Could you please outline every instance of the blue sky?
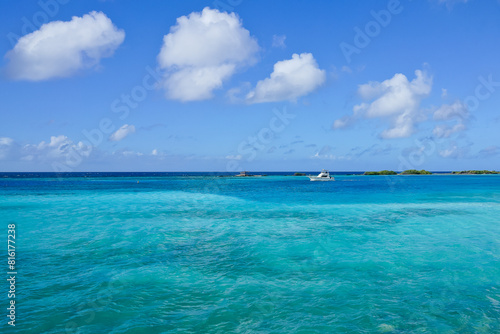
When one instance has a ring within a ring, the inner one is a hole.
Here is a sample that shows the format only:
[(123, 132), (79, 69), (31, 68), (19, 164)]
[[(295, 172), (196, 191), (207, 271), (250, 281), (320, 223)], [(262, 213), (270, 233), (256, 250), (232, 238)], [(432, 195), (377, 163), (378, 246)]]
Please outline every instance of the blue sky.
[(500, 125), (500, 2), (496, 0), (360, 1), (267, 1), (253, 0), (181, 1), (108, 1), (42, 0), (38, 1), (2, 1), (0, 15), (0, 51), (3, 56), (0, 66), (0, 171), (311, 171), (325, 168), (336, 171), (425, 169), (432, 170), (499, 169), (500, 149), (498, 129)]

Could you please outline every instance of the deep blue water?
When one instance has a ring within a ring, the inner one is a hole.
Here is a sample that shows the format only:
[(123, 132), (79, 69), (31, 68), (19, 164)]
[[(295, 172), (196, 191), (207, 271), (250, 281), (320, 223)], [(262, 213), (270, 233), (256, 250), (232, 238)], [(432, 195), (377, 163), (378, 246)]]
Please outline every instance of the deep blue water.
[[(3, 282), (1, 332), (12, 333), (425, 333), (500, 333), (500, 175), (363, 176), (359, 175), (338, 175), (335, 182), (311, 182), (305, 177), (285, 176), (262, 172), (270, 176), (258, 178), (221, 177), (217, 174), (93, 174), (69, 175), (0, 173), (0, 210), (5, 246), (8, 224), (15, 224), (17, 236), (16, 328), (8, 328), (6, 313), (8, 284)], [(7, 255), (4, 251), (5, 275), (7, 271)]]

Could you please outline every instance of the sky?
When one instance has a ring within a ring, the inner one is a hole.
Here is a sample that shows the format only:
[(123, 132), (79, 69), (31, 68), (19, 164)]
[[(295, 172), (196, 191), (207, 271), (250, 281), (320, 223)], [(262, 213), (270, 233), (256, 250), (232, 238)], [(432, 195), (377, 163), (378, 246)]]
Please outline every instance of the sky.
[(54, 0), (24, 1), (4, 0), (0, 5), (0, 151), (0, 172), (143, 171), (314, 171), (324, 168), (333, 171), (350, 171), (423, 169), (441, 171), (500, 168), (500, 0), (271, 1), (251, 0), (168, 1), (96, 0)]

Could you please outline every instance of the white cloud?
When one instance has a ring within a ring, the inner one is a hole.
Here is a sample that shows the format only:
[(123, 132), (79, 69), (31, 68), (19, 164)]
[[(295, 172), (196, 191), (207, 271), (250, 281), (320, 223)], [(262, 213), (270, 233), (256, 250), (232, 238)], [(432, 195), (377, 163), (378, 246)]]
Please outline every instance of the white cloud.
[(38, 144), (27, 144), (20, 148), (18, 153), (21, 157), (21, 160), (28, 161), (36, 161), (40, 162), (55, 161), (65, 161), (68, 166), (74, 166), (79, 164), (83, 158), (89, 157), (93, 149), (91, 146), (88, 146), (82, 142), (75, 143), (66, 136), (62, 135), (57, 136), (51, 136), (49, 142), (42, 141)]
[(466, 104), (459, 101), (457, 101), (450, 105), (444, 104), (438, 109), (434, 112), (433, 118), (436, 120), (442, 120), (463, 119), (467, 119), (470, 115)]
[(140, 157), (144, 155), (143, 153), (129, 150), (126, 150), (122, 151), (115, 152), (112, 154), (117, 154), (122, 156), (125, 157)]
[(211, 98), (214, 90), (222, 87), (223, 82), (229, 79), (240, 67), (253, 64), (256, 60), (256, 55), (259, 49), (258, 43), (242, 25), (241, 19), (234, 13), (221, 12), (207, 7), (200, 13), (196, 12), (177, 18), (177, 24), (170, 29), (170, 33), (164, 36), (161, 50), (158, 56), (158, 62), (161, 68), (165, 70), (164, 87), (168, 98), (183, 101), (205, 100)]
[(168, 156), (167, 152), (159, 150), (155, 148), (156, 149), (153, 149), (150, 155), (152, 157), (160, 159), (163, 159)]
[(428, 76), (426, 72), (417, 69), (415, 72), (416, 77), (410, 82), (405, 75), (399, 73), (394, 75), (393, 77), (382, 82), (371, 82), (359, 86), (358, 92), (362, 99), (372, 102), (366, 103), (362, 103), (353, 107), (353, 117), (346, 116), (334, 122), (333, 127), (338, 128), (344, 127), (352, 123), (361, 116), (368, 118), (381, 118), (390, 122), (391, 127), (383, 131), (380, 135), (383, 138), (401, 138), (410, 136), (415, 130), (415, 124), (425, 119), (420, 110), (420, 104), (422, 99), (430, 94), (432, 83), (432, 78)]
[(453, 126), (451, 126), (443, 124), (438, 125), (433, 129), (433, 133), (436, 137), (441, 138), (449, 138), (452, 134), (460, 132), (466, 130), (466, 126), (462, 123), (458, 123)]
[(231, 160), (241, 160), (242, 158), (242, 156), (240, 155), (228, 155), (224, 158)]
[(308, 94), (315, 90), (325, 82), (326, 74), (324, 70), (319, 69), (318, 64), (311, 53), (304, 53), (300, 54), (293, 54), (291, 59), (280, 61), (274, 65), (274, 69), (269, 78), (259, 81), (254, 90), (249, 93), (246, 98), (249, 103), (273, 102), (286, 100), (295, 101), (297, 98)]
[(273, 35), (272, 47), (280, 48), (284, 48), (286, 47), (285, 43), (286, 37), (286, 35)]
[(310, 158), (314, 159), (327, 160), (351, 160), (352, 158), (353, 157), (349, 154), (345, 155), (336, 155), (331, 152), (333, 152), (333, 148), (329, 145), (325, 145), (312, 156)]
[(12, 145), (14, 141), (13, 140), (12, 138), (4, 137), (0, 137), (0, 146), (8, 146)]
[(210, 99), (213, 95), (213, 90), (222, 87), (223, 81), (227, 80), (233, 75), (235, 68), (234, 64), (225, 64), (220, 66), (204, 67), (196, 67), (184, 68), (171, 74), (164, 84), (166, 90), (169, 98), (184, 101), (190, 101)]
[(5, 55), (10, 61), (7, 66), (7, 71), (10, 77), (17, 80), (39, 81), (59, 77), (68, 77), (83, 69), (92, 68), (99, 64), (101, 58), (112, 56), (117, 47), (123, 42), (125, 35), (124, 30), (119, 30), (105, 14), (94, 11), (81, 17), (73, 17), (71, 21), (55, 21), (42, 25), (40, 29), (20, 38), (12, 50)]
[(434, 120), (441, 121), (449, 121), (456, 120), (456, 123), (452, 126), (448, 124), (440, 124), (436, 125), (432, 133), (439, 138), (447, 138), (456, 133), (466, 130), (465, 122), (469, 119), (470, 115), (466, 104), (460, 101), (457, 101), (450, 105), (443, 105), (435, 111), (433, 116)]
[(123, 139), (129, 135), (133, 133), (135, 133), (135, 127), (136, 126), (132, 125), (125, 124), (112, 134), (110, 135), (109, 140), (112, 141), (119, 141)]
[(444, 158), (456, 159), (461, 158), (466, 158), (471, 147), (467, 146), (459, 147), (456, 143), (452, 143), (450, 147), (446, 149), (442, 150), (439, 151), (440, 156)]
[(344, 116), (342, 118), (335, 120), (332, 127), (334, 128), (332, 129), (339, 129), (344, 128), (349, 126), (355, 122), (355, 118), (354, 117)]
[(341, 156), (331, 154), (327, 154), (321, 155), (318, 151), (315, 155), (311, 156), (312, 159), (329, 160), (350, 160), (352, 159), (350, 156), (346, 155), (339, 155)]
[(9, 154), (12, 147), (14, 143), (14, 140), (10, 138), (6, 137), (0, 137), (0, 160), (2, 160), (6, 158)]

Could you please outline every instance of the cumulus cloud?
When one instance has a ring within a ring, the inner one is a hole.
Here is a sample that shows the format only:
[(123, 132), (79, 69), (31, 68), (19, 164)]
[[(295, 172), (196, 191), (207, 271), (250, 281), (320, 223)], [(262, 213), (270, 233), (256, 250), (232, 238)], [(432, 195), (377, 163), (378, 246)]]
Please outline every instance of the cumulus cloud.
[(464, 131), (466, 130), (466, 126), (462, 123), (460, 122), (456, 124), (452, 126), (451, 126), (444, 124), (436, 125), (434, 129), (433, 128), (433, 133), (436, 137), (441, 138), (449, 138), (452, 134)]
[(170, 29), (170, 33), (164, 36), (161, 50), (158, 56), (158, 61), (160, 68), (166, 70), (163, 84), (168, 98), (183, 101), (207, 100), (213, 97), (213, 91), (222, 87), (223, 82), (229, 79), (240, 67), (253, 64), (256, 60), (256, 55), (259, 49), (258, 43), (243, 26), (241, 21), (235, 13), (222, 12), (206, 7), (201, 13), (197, 12), (177, 18), (177, 24)]
[(436, 125), (432, 133), (439, 138), (447, 138), (456, 133), (466, 130), (466, 121), (470, 118), (470, 114), (468, 108), (466, 104), (460, 101), (457, 101), (450, 105), (445, 104), (435, 111), (433, 116), (434, 120), (439, 121), (455, 121), (455, 125), (451, 125), (447, 123), (441, 124)]
[(438, 109), (434, 113), (433, 119), (440, 120), (465, 119), (469, 118), (469, 112), (466, 104), (460, 101), (457, 101), (450, 105), (443, 105)]
[(109, 140), (112, 141), (119, 141), (123, 139), (129, 135), (133, 133), (135, 133), (136, 130), (134, 125), (131, 125), (125, 124), (116, 131), (110, 135)]
[(7, 53), (6, 57), (9, 61), (7, 68), (7, 72), (12, 79), (19, 80), (40, 81), (60, 77), (68, 77), (83, 69), (92, 68), (99, 64), (101, 58), (110, 57), (123, 41), (125, 36), (124, 31), (117, 28), (105, 14), (94, 11), (81, 17), (73, 17), (71, 21), (55, 21), (42, 25), (40, 29), (20, 38), (14, 48)]
[(93, 148), (89, 145), (82, 142), (74, 142), (66, 136), (62, 135), (51, 136), (49, 142), (42, 141), (38, 144), (27, 144), (22, 146), (14, 142), (13, 144), (17, 147), (14, 158), (24, 161), (39, 163), (63, 163), (65, 168), (78, 166), (82, 161), (85, 158), (89, 157), (92, 152)]
[(206, 100), (213, 97), (213, 90), (222, 87), (223, 81), (227, 80), (233, 75), (235, 68), (234, 64), (226, 64), (219, 66), (192, 68), (184, 68), (171, 74), (164, 84), (166, 90), (169, 98), (184, 101)]
[(425, 119), (420, 110), (421, 100), (430, 94), (432, 86), (432, 78), (428, 76), (426, 72), (417, 69), (415, 72), (416, 77), (410, 82), (406, 76), (400, 73), (394, 75), (393, 77), (382, 82), (371, 82), (359, 86), (358, 93), (363, 100), (368, 101), (353, 107), (353, 115), (344, 117), (335, 121), (332, 128), (339, 128), (347, 126), (354, 123), (359, 117), (372, 118), (378, 118), (389, 121), (390, 127), (379, 134), (383, 138), (398, 138), (409, 137), (415, 130), (415, 124)]
[(81, 156), (88, 157), (92, 149), (92, 148), (86, 145), (82, 142), (75, 143), (66, 136), (62, 135), (57, 136), (51, 136), (50, 141), (48, 142), (43, 141), (36, 145), (28, 145), (24, 146), (26, 153), (30, 153), (31, 155), (35, 155), (41, 158), (57, 159), (61, 158), (66, 157), (74, 152), (78, 152)]
[(300, 54), (293, 54), (291, 59), (279, 61), (274, 65), (274, 69), (269, 78), (259, 81), (254, 90), (249, 93), (246, 98), (249, 103), (273, 102), (287, 100), (294, 101), (299, 97), (306, 95), (314, 91), (325, 82), (326, 76), (325, 71), (320, 69), (316, 61), (311, 53), (304, 53)]

